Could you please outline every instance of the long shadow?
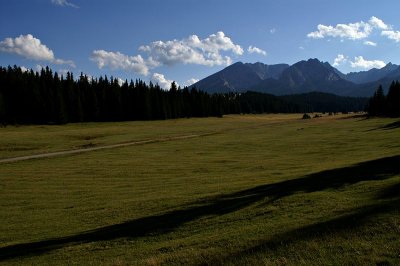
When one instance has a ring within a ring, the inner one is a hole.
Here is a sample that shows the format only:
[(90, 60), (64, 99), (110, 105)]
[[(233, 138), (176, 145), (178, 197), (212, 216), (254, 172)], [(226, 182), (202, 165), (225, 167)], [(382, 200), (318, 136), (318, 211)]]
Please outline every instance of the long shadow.
[(400, 183), (397, 183), (385, 189), (380, 193), (379, 198), (382, 199), (392, 198), (396, 197), (400, 197)]
[(145, 217), (109, 226), (104, 227), (74, 235), (35, 242), (12, 245), (0, 248), (0, 261), (18, 257), (38, 255), (43, 253), (70, 245), (91, 242), (110, 240), (121, 238), (135, 238), (145, 236), (151, 234), (161, 234), (169, 232), (177, 228), (186, 222), (193, 221), (205, 216), (216, 215), (220, 215), (233, 212), (265, 199), (270, 202), (280, 198), (301, 192), (305, 193), (329, 189), (336, 189), (362, 181), (375, 180), (389, 178), (400, 173), (400, 155), (368, 161), (347, 167), (319, 172), (296, 179), (270, 184), (258, 186), (254, 188), (241, 191), (209, 199), (196, 202), (190, 205), (185, 209), (167, 212), (163, 214)]
[(220, 260), (217, 264), (223, 265), (228, 263), (232, 258), (236, 258), (254, 254), (268, 250), (276, 250), (280, 247), (285, 247), (299, 241), (304, 241), (323, 237), (329, 235), (356, 229), (365, 224), (369, 221), (371, 217), (375, 217), (381, 214), (385, 214), (400, 210), (400, 183), (396, 183), (382, 190), (376, 197), (376, 203), (351, 210), (346, 214), (329, 220), (313, 224), (298, 228), (279, 234), (275, 235), (271, 238), (247, 249), (241, 251), (234, 254), (229, 254), (229, 256), (220, 258)]
[(383, 126), (381, 126), (367, 130), (367, 132), (379, 130), (390, 130), (395, 129), (400, 127), (400, 120), (398, 121), (396, 121)]
[(400, 127), (400, 120), (398, 121), (396, 121), (388, 124), (382, 127), (384, 129), (395, 129)]
[(298, 241), (305, 241), (320, 238), (334, 234), (354, 230), (366, 224), (371, 218), (381, 214), (385, 214), (399, 210), (400, 200), (399, 197), (354, 209), (348, 213), (339, 217), (336, 217), (327, 221), (309, 225), (291, 230), (280, 234), (275, 235), (271, 238), (257, 245), (234, 254), (231, 254), (225, 258), (220, 258), (220, 261), (216, 264), (226, 264), (233, 258), (244, 257), (247, 255), (253, 255), (268, 250), (274, 251), (281, 247), (286, 247)]

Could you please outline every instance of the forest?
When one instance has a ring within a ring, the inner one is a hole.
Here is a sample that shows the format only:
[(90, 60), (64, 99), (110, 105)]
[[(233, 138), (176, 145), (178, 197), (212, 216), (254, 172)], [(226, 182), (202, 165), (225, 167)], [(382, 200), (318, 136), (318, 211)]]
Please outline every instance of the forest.
[(0, 123), (4, 125), (11, 124), (62, 124), (74, 122), (150, 120), (162, 120), (166, 119), (215, 116), (220, 117), (225, 114), (262, 113), (293, 113), (316, 112), (348, 112), (364, 110), (368, 99), (362, 98), (341, 97), (329, 94), (319, 93), (313, 93), (278, 97), (273, 95), (253, 92), (239, 93), (211, 94), (189, 87), (180, 88), (174, 81), (169, 90), (164, 90), (158, 85), (151, 82), (147, 84), (143, 80), (126, 81), (121, 85), (115, 77), (107, 77), (91, 78), (81, 73), (77, 79), (72, 73), (68, 72), (65, 77), (47, 67), (37, 71), (30, 70), (24, 71), (18, 66), (0, 67)]
[(400, 117), (400, 81), (393, 81), (390, 86), (387, 95), (384, 94), (383, 86), (382, 88), (381, 84), (369, 101), (368, 108), (368, 114), (371, 116), (377, 116), (396, 117)]

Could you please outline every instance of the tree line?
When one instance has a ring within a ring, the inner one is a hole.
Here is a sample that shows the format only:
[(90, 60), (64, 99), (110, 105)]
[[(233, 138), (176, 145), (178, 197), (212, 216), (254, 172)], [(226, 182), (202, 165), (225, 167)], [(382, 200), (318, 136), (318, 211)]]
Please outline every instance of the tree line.
[(151, 83), (147, 84), (140, 80), (124, 82), (121, 86), (116, 78), (106, 76), (93, 79), (81, 74), (76, 80), (72, 73), (68, 72), (65, 77), (52, 72), (49, 67), (43, 68), (40, 72), (28, 71), (24, 72), (17, 66), (5, 68), (0, 67), (0, 121), (4, 124), (46, 124), (50, 123), (61, 124), (71, 122), (109, 121), (169, 119), (187, 117), (221, 116), (224, 110), (222, 108), (225, 101), (223, 95), (210, 95), (195, 89), (189, 90), (188, 88), (180, 89), (174, 82), (169, 91), (162, 90), (159, 85)]
[(390, 86), (387, 95), (385, 95), (382, 85), (380, 85), (372, 97), (370, 98), (368, 108), (367, 108), (369, 116), (379, 116), (396, 117), (400, 117), (400, 81), (393, 81)]
[[(318, 111), (318, 107), (307, 101), (303, 102), (294, 101), (268, 94), (254, 92), (238, 93), (211, 94), (189, 87), (179, 88), (174, 81), (169, 90), (164, 90), (158, 85), (151, 82), (147, 84), (143, 80), (127, 81), (120, 85), (116, 78), (104, 76), (97, 78), (90, 78), (82, 74), (78, 78), (74, 78), (73, 74), (68, 72), (65, 77), (59, 75), (48, 67), (35, 71), (31, 70), (23, 71), (17, 66), (0, 67), (0, 123), (4, 125), (9, 124), (61, 124), (73, 122), (148, 120), (155, 120), (211, 116), (220, 117), (225, 114), (256, 113), (298, 113)], [(344, 110), (347, 111), (356, 111), (360, 108), (354, 101), (351, 106), (357, 110)], [(306, 94), (305, 99), (310, 98)], [(338, 108), (337, 103), (334, 111)]]

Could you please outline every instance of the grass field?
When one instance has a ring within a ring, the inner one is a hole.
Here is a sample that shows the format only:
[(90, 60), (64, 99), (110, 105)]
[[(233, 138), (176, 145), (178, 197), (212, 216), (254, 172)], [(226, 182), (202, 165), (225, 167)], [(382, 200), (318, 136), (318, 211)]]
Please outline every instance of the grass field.
[(188, 139), (171, 140), (55, 157), (0, 164), (0, 264), (9, 265), (75, 265), (178, 265), (182, 264), (239, 265), (400, 265), (400, 128), (398, 119), (377, 119), (353, 118), (344, 115), (302, 120), (299, 114), (286, 115), (261, 115), (227, 116), (223, 118), (187, 119), (164, 121), (74, 124), (62, 126), (25, 126), (0, 128), (0, 158), (5, 158), (79, 148), (195, 134), (200, 136)]

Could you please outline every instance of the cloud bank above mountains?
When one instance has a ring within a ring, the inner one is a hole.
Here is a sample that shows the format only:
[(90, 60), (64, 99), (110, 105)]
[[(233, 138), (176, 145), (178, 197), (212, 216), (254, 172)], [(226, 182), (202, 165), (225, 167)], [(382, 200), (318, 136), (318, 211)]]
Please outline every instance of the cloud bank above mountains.
[(179, 40), (159, 41), (155, 41), (149, 44), (140, 46), (138, 50), (146, 55), (139, 54), (132, 56), (126, 55), (119, 52), (115, 52), (102, 50), (94, 50), (90, 59), (95, 62), (99, 68), (108, 67), (112, 69), (121, 69), (141, 74), (147, 76), (150, 70), (160, 66), (171, 66), (179, 64), (188, 64), (208, 66), (223, 65), (228, 65), (232, 63), (232, 55), (240, 56), (244, 53), (243, 49), (240, 45), (236, 44), (227, 36), (221, 30), (215, 34), (211, 34), (206, 39), (201, 39), (196, 35), (192, 35), (186, 38)]

